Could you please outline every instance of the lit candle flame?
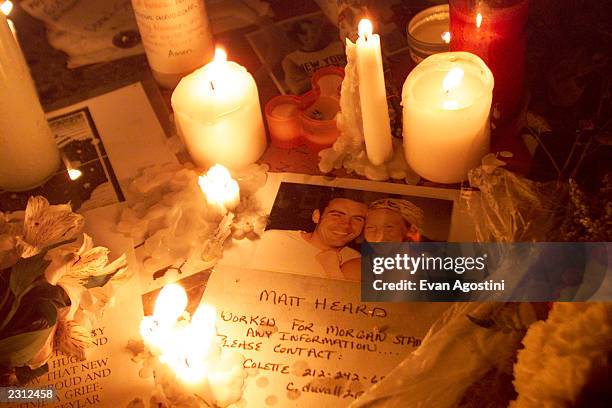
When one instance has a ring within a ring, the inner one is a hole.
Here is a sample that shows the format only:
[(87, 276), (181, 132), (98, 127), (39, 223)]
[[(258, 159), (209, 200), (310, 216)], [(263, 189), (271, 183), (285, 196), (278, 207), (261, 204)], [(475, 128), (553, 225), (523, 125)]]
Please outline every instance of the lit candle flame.
[(194, 314), (192, 318), (192, 322), (193, 326), (200, 330), (214, 328), (216, 323), (216, 310), (214, 306), (209, 305), (205, 304), (201, 304), (197, 309)]
[[(168, 365), (179, 379), (188, 384), (196, 384), (206, 379), (208, 372), (208, 364), (205, 358), (211, 344), (210, 338), (205, 339), (198, 336), (192, 330), (192, 325), (187, 325), (178, 327), (169, 333), (170, 340), (160, 356), (160, 361)], [(202, 351), (207, 349), (206, 354)]]
[[(63, 161), (67, 171), (68, 177), (69, 175), (70, 180), (74, 181), (81, 177), (82, 176), (82, 172), (78, 169), (74, 168), (74, 167), (67, 157), (63, 154), (62, 155), (62, 161)], [(9, 19), (9, 27), (12, 23)]]
[(71, 168), (67, 170), (68, 175), (71, 180), (74, 181), (81, 177), (82, 176), (82, 172), (78, 169)]
[(448, 94), (450, 92), (458, 87), (461, 83), (464, 76), (464, 71), (459, 67), (454, 67), (448, 72), (443, 80), (442, 89), (443, 87), (444, 92)]
[(170, 284), (163, 287), (156, 300), (154, 308), (153, 317), (158, 321), (160, 325), (170, 325), (174, 324), (184, 311), (188, 303), (188, 299), (185, 291), (179, 284)]
[(217, 62), (223, 62), (227, 61), (227, 54), (225, 50), (223, 48), (217, 47), (215, 50), (214, 61)]
[(205, 175), (199, 177), (198, 181), (199, 185), (209, 204), (220, 206), (224, 210), (232, 210), (239, 204), (240, 196), (238, 183), (232, 178), (228, 169), (219, 164), (214, 164)]
[[(202, 303), (190, 319), (187, 313), (178, 321), (178, 317), (182, 314), (187, 303), (186, 293), (179, 284), (165, 285), (156, 299), (153, 316), (145, 316), (141, 322), (140, 333), (149, 351), (158, 358), (160, 363), (166, 365), (181, 385), (178, 396), (194, 395), (208, 406), (212, 406), (211, 399), (217, 402), (219, 406), (227, 406), (241, 398), (243, 381), (246, 376), (243, 366), (244, 359), (241, 354), (234, 352), (227, 354), (222, 349), (216, 330), (217, 313), (215, 307)], [(164, 325), (160, 318), (164, 319), (170, 325)], [(240, 388), (240, 393), (236, 394), (236, 387)]]
[(8, 1), (4, 1), (0, 6), (0, 9), (5, 16), (8, 16), (11, 12), (13, 8), (13, 4), (10, 0), (6, 0)]
[(215, 49), (215, 53), (211, 66), (211, 73), (210, 86), (212, 90), (215, 95), (217, 93), (218, 83), (223, 74), (224, 66), (227, 61), (227, 52), (222, 48), (218, 47)]
[(481, 26), (483, 17), (482, 17), (481, 13), (478, 13), (476, 17), (476, 24), (477, 28), (480, 28)]
[(210, 353), (216, 351), (213, 347), (216, 336), (216, 309), (208, 305), (200, 305), (192, 317), (190, 324), (187, 320), (177, 321), (187, 305), (187, 297), (184, 289), (179, 284), (170, 284), (163, 287), (155, 302), (153, 317), (147, 316), (141, 321), (140, 332), (147, 345), (159, 354), (159, 360), (170, 367), (177, 377), (189, 384), (195, 384), (204, 380), (208, 373), (208, 358)]
[(373, 30), (373, 26), (370, 20), (368, 19), (361, 19), (358, 25), (358, 31), (359, 37), (363, 37), (367, 40), (372, 34)]
[(196, 349), (201, 355), (205, 356), (209, 353), (212, 343), (216, 336), (216, 322), (217, 318), (216, 314), (216, 310), (213, 306), (205, 304), (201, 304), (197, 309), (192, 317), (191, 323), (192, 337), (199, 339), (198, 346)]
[(451, 39), (451, 33), (447, 31), (445, 31), (441, 36), (442, 40), (447, 44), (449, 44)]
[[(448, 95), (452, 91), (458, 87), (461, 83), (464, 76), (464, 71), (459, 67), (454, 67), (447, 73), (443, 80), (442, 88), (444, 92)], [(447, 110), (455, 110), (459, 109), (459, 105), (457, 101), (451, 99), (447, 99), (443, 101), (443, 108)]]

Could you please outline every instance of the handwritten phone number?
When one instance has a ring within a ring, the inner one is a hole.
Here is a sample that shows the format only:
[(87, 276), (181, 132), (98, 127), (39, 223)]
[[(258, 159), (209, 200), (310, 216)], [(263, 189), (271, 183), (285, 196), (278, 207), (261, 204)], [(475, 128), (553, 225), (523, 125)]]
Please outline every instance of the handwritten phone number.
[(0, 403), (6, 403), (19, 401), (20, 402), (36, 402), (42, 400), (51, 401), (56, 399), (56, 390), (53, 388), (34, 388), (12, 387), (0, 387)]
[(380, 381), (385, 377), (383, 376), (373, 375), (371, 376), (361, 375), (357, 373), (351, 372), (335, 371), (337, 372), (328, 372), (324, 370), (310, 369), (306, 369), (302, 375), (304, 377), (327, 378), (331, 378), (334, 380), (361, 381), (370, 382), (371, 384), (375, 384)]

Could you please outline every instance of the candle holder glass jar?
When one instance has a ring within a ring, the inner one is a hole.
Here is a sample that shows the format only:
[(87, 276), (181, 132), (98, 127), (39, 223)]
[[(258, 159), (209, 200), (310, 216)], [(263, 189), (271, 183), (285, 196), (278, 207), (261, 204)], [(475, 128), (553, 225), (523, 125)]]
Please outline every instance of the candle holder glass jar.
[(316, 71), (311, 78), (312, 89), (301, 96), (280, 95), (273, 98), (265, 105), (265, 112), (271, 139), (273, 145), (282, 148), (293, 148), (304, 144), (312, 151), (316, 152), (333, 145), (339, 135), (336, 123), (336, 116), (339, 111), (340, 88), (344, 77), (344, 69), (333, 66), (329, 66)]
[(280, 95), (270, 100), (265, 107), (265, 114), (272, 145), (281, 148), (287, 149), (296, 147), (301, 144), (301, 127), (299, 121), (299, 112), (300, 98), (292, 95)]
[(493, 103), (500, 120), (510, 119), (515, 116), (521, 104), (524, 93), (525, 69), (526, 34), (525, 28), (528, 16), (528, 6), (529, 0), (450, 0), (451, 51), (467, 51), (475, 54), (482, 58), (493, 73), (495, 80), (495, 87), (493, 95)]
[(413, 61), (417, 64), (430, 55), (437, 53), (448, 51), (450, 38), (449, 25), (449, 6), (447, 4), (430, 7), (416, 14), (410, 21), (407, 27), (407, 38), (410, 49), (410, 54)]
[(132, 0), (132, 5), (145, 50), (148, 61), (155, 79), (161, 86), (171, 89), (177, 86), (181, 78), (206, 64), (212, 58), (214, 47), (205, 5), (203, 0), (158, 0), (154, 2), (142, 0)]

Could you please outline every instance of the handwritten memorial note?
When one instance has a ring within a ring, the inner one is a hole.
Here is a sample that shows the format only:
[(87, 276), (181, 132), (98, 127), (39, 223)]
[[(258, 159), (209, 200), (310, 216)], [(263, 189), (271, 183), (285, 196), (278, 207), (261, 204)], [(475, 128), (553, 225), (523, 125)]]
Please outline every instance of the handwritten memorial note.
[(379, 381), (409, 353), (417, 347), (433, 322), (448, 306), (442, 303), (417, 303), (401, 304), (375, 303), (365, 304), (360, 302), (359, 284), (294, 275), (253, 270), (219, 267), (211, 274), (202, 302), (214, 305), (217, 309), (219, 334), (224, 348), (240, 351), (245, 357), (244, 365), (249, 372), (243, 399), (247, 406), (280, 406), (329, 407), (347, 406), (372, 385)]

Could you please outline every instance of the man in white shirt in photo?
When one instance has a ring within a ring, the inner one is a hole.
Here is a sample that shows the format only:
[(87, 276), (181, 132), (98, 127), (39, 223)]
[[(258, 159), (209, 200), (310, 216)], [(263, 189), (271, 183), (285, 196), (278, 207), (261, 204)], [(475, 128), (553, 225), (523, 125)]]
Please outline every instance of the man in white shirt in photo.
[(352, 241), (362, 234), (367, 208), (366, 204), (346, 198), (332, 198), (323, 209), (315, 209), (312, 214), (312, 220), (315, 224), (315, 229), (311, 232), (288, 230), (269, 230), (265, 232), (259, 243), (253, 260), (252, 268), (336, 279), (345, 279), (340, 268), (344, 263), (360, 256), (359, 252), (346, 246)]

